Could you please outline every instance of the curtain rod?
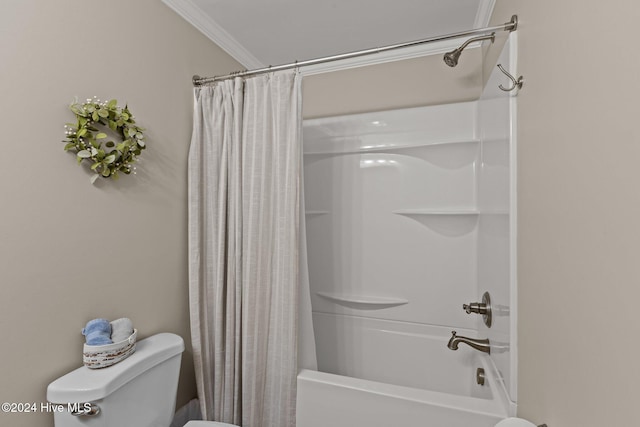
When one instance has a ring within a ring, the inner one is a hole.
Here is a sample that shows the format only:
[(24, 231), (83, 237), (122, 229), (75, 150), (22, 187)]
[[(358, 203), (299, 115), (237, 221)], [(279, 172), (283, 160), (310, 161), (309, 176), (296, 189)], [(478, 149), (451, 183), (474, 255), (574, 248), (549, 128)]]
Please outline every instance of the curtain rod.
[(200, 86), (205, 84), (237, 77), (241, 77), (306, 66), (362, 56), (379, 53), (402, 48), (434, 42), (441, 41), (469, 36), (480, 33), (487, 33), (493, 31), (507, 31), (511, 32), (517, 30), (518, 20), (517, 15), (513, 15), (510, 21), (504, 24), (496, 26), (464, 31), (456, 33), (414, 41), (346, 53), (313, 59), (275, 66), (270, 66), (258, 69), (239, 71), (226, 75), (210, 77), (201, 77), (197, 75), (193, 76), (192, 81), (194, 86)]

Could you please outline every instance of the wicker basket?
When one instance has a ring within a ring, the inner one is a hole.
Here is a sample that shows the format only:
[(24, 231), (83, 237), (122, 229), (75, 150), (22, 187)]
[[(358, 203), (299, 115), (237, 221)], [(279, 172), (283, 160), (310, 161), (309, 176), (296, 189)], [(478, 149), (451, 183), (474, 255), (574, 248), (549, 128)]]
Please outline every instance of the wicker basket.
[(91, 369), (96, 369), (108, 367), (125, 359), (135, 352), (137, 332), (137, 328), (133, 330), (135, 331), (125, 340), (115, 343), (106, 345), (94, 346), (85, 344), (83, 348), (83, 361), (85, 366)]

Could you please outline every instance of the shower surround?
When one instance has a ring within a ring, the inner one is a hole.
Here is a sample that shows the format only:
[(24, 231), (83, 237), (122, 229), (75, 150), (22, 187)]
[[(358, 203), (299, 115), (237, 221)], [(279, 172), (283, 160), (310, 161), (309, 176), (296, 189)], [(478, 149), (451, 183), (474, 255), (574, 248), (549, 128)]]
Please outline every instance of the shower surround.
[[(422, 420), (446, 420), (447, 427), (467, 426), (472, 418), (477, 426), (493, 426), (497, 421), (515, 413), (516, 392), (515, 315), (515, 97), (498, 89), (505, 76), (496, 69), (489, 78), (482, 97), (477, 101), (309, 120), (304, 125), (305, 206), (309, 271), (318, 372), (303, 370), (298, 377), (298, 423), (299, 427), (391, 425), (381, 414), (390, 410), (397, 425), (414, 425)], [(478, 315), (463, 312), (462, 303), (479, 302), (485, 290), (491, 293), (494, 323), (489, 329)], [(462, 344), (456, 352), (446, 348), (453, 329), (460, 335), (491, 340), (490, 356)], [(515, 65), (514, 35), (497, 61), (513, 71)], [(484, 369), (485, 385), (476, 384), (477, 369)]]

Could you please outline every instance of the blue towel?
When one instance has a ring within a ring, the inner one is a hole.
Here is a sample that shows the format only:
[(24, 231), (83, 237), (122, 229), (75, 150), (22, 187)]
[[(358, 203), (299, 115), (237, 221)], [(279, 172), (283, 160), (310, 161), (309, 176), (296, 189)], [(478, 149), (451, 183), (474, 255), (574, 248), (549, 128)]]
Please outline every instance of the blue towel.
[(109, 321), (105, 319), (93, 319), (86, 324), (85, 328), (82, 329), (82, 333), (86, 338), (86, 345), (103, 345), (112, 344), (113, 342), (110, 337), (111, 333), (111, 325)]

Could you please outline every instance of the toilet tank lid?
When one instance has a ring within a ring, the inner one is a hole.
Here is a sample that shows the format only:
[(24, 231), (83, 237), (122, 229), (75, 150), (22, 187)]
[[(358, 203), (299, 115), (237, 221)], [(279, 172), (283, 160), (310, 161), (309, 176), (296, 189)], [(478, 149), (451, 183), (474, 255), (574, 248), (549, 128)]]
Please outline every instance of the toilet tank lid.
[(69, 403), (80, 403), (94, 401), (104, 398), (134, 378), (155, 366), (174, 356), (178, 355), (184, 351), (184, 341), (180, 336), (169, 333), (161, 333), (139, 341), (136, 345), (136, 351), (126, 359), (110, 367), (99, 369), (90, 369), (83, 366), (59, 378), (50, 384), (47, 389), (47, 400), (52, 403), (64, 404)]

